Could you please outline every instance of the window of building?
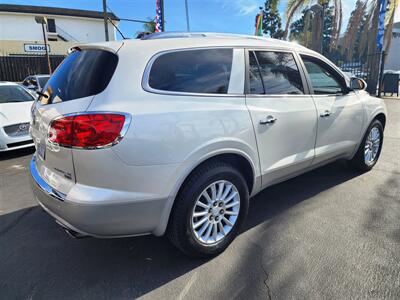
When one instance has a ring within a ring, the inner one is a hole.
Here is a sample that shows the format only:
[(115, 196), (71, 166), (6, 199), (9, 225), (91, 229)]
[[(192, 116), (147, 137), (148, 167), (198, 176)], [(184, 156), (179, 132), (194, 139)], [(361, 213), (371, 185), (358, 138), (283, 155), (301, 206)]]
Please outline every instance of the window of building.
[(56, 31), (55, 19), (47, 19), (47, 30), (48, 32), (52, 32), (55, 33)]

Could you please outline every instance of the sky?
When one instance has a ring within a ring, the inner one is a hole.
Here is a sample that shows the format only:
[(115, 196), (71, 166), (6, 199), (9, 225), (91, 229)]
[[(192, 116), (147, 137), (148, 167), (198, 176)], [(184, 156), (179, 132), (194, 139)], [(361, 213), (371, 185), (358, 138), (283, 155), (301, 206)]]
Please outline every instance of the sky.
[[(190, 31), (226, 32), (230, 33), (253, 34), (254, 28), (255, 16), (264, 0), (188, 0), (189, 7)], [(120, 18), (129, 18), (133, 19), (146, 20), (155, 16), (155, 6), (156, 0), (107, 0), (108, 8)], [(0, 0), (0, 3), (33, 5), (81, 9), (94, 10), (102, 10), (102, 0)], [(166, 31), (186, 31), (186, 21), (184, 0), (164, 0), (166, 28)], [(138, 31), (142, 31), (142, 24), (136, 23), (121, 21), (119, 28), (126, 37), (134, 37)], [(356, 0), (342, 0), (343, 6), (343, 29), (345, 29), (351, 12), (354, 8)], [(281, 0), (279, 8), (284, 23), (284, 11), (288, 0)], [(400, 11), (398, 11), (396, 18), (400, 22)]]

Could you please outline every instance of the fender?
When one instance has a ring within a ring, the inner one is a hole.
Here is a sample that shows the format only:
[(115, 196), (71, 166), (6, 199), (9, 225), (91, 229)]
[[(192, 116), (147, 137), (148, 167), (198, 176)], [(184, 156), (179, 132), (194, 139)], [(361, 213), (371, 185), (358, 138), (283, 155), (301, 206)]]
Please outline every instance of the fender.
[(384, 104), (375, 108), (372, 112), (368, 111), (366, 102), (364, 105), (365, 118), (366, 120), (362, 129), (360, 138), (358, 143), (354, 151), (350, 157), (350, 159), (354, 157), (354, 156), (357, 152), (362, 141), (371, 122), (375, 119), (377, 115), (383, 113), (387, 120), (387, 112), (386, 107)]
[[(254, 176), (254, 184), (253, 189), (250, 194), (253, 195), (257, 193), (261, 188), (261, 178), (258, 158), (258, 154), (255, 154), (251, 147), (245, 143), (238, 140), (215, 140), (208, 143), (202, 147), (192, 152), (186, 160), (181, 165), (177, 173), (181, 174), (177, 180), (171, 193), (169, 196), (160, 220), (159, 224), (152, 233), (157, 236), (161, 236), (165, 233), (171, 211), (176, 197), (184, 181), (195, 168), (205, 161), (218, 155), (225, 154), (236, 154), (245, 158), (250, 164), (252, 168)], [(232, 147), (227, 147), (221, 148), (221, 144)], [(243, 150), (244, 147), (247, 151)]]

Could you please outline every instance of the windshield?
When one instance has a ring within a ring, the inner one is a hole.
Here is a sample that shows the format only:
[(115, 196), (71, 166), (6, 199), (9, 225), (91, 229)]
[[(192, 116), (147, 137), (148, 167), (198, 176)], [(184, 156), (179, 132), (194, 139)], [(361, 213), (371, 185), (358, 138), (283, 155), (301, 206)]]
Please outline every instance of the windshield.
[(0, 103), (21, 102), (33, 101), (34, 99), (25, 89), (20, 86), (16, 85), (5, 85), (1, 86), (0, 84)]
[(41, 96), (39, 101), (43, 104), (48, 104), (68, 101), (84, 97), (93, 96), (100, 93), (106, 88), (114, 73), (118, 62), (118, 55), (107, 51), (95, 49), (91, 50), (74, 51), (65, 59), (48, 81), (42, 92), (50, 97)]
[(43, 88), (47, 82), (49, 78), (49, 76), (45, 76), (41, 77), (38, 77), (40, 87), (41, 87)]

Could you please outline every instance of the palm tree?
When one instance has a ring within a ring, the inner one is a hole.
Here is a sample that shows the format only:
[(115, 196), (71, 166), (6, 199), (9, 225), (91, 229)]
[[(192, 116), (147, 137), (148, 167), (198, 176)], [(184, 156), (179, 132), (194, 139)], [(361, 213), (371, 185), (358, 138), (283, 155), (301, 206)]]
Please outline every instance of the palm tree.
[[(388, 4), (386, 13), (385, 18), (385, 27), (384, 42), (383, 49), (387, 51), (390, 47), (392, 39), (392, 32), (394, 21), (394, 17), (396, 9), (400, 6), (400, 0), (388, 0)], [(368, 15), (368, 19), (370, 20), (368, 33), (375, 34), (372, 36), (376, 36), (377, 32), (379, 14), (380, 6), (379, 7), (380, 1), (378, 0), (371, 0), (367, 2), (371, 7)], [(372, 47), (369, 53), (375, 46), (375, 39), (370, 39), (372, 40), (368, 48)]]
[(154, 20), (155, 19), (147, 18), (147, 22), (143, 24), (144, 33), (145, 32), (153, 33), (155, 32), (155, 28), (156, 24)]
[[(332, 1), (334, 9), (333, 18), (333, 29), (332, 36), (333, 37), (332, 42), (334, 47), (337, 43), (342, 25), (342, 5), (341, 0), (317, 0), (316, 2), (321, 5), (326, 6)], [(284, 34), (284, 39), (287, 39), (290, 24), (294, 15), (301, 10), (312, 1), (308, 0), (289, 0), (286, 10), (286, 22)]]
[(357, 0), (355, 7), (351, 14), (343, 40), (341, 51), (346, 59), (351, 60), (355, 57), (359, 60), (365, 53), (365, 45), (368, 38), (364, 31), (368, 21), (367, 16), (367, 2), (363, 0)]

